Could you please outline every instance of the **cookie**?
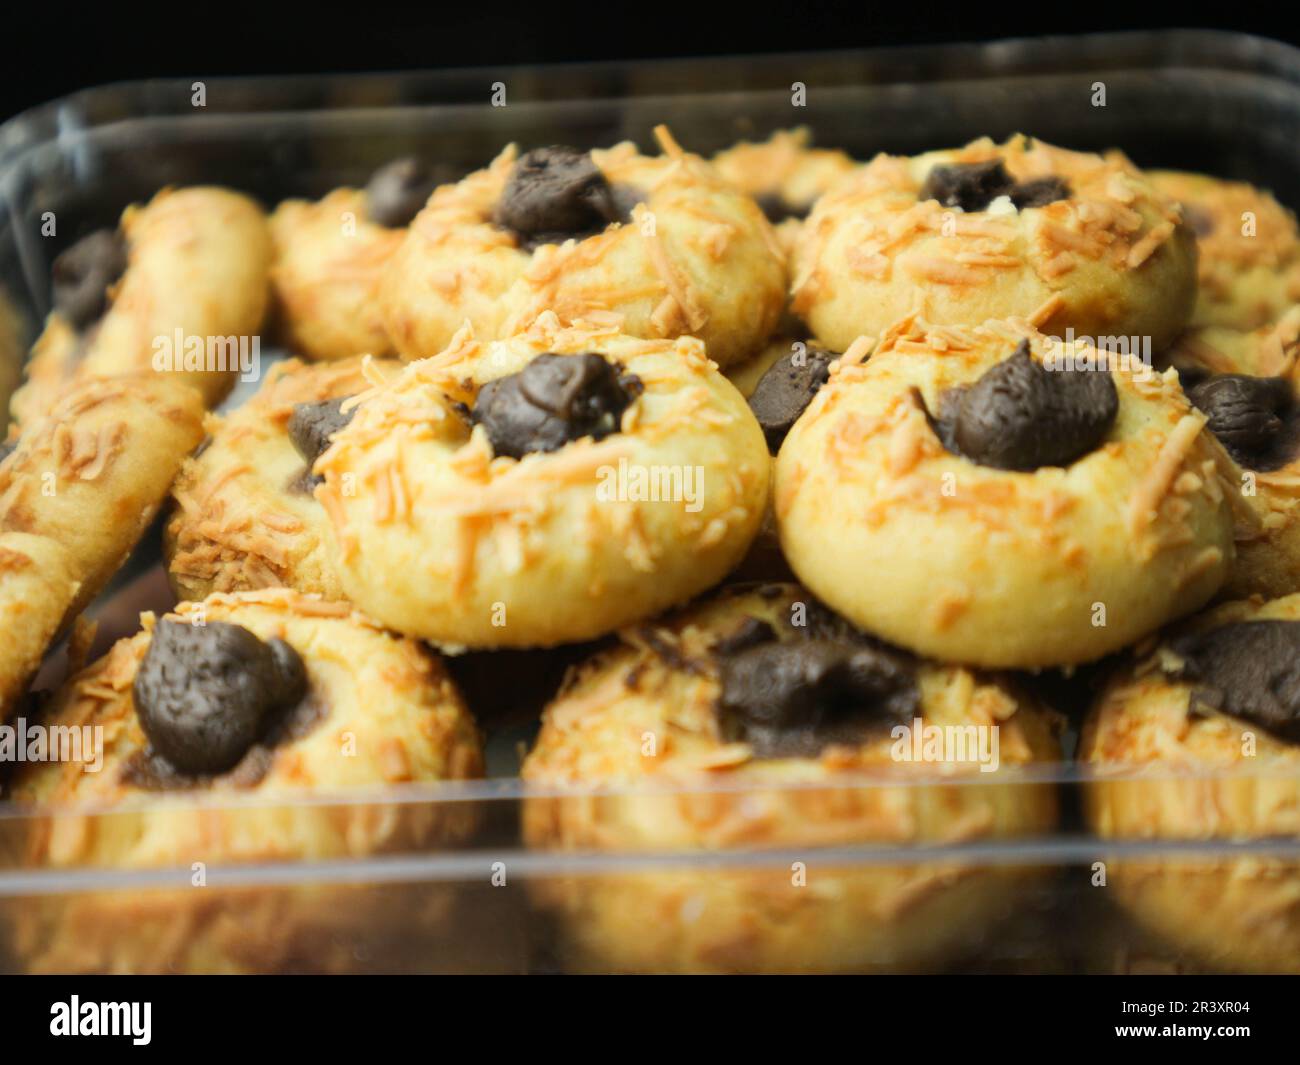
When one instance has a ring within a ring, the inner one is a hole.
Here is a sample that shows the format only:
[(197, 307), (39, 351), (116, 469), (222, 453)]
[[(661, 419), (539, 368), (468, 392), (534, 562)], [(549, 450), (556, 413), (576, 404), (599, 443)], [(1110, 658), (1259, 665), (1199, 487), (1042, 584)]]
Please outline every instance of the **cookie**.
[(0, 720), (7, 714), (56, 635), (102, 590), (149, 526), (183, 460), (202, 438), (202, 406), (199, 394), (178, 379), (153, 374), (88, 380), (68, 388), (46, 417), (29, 422), (0, 466), (0, 681)]
[(314, 365), (291, 359), (272, 366), (258, 392), (226, 417), (209, 417), (210, 441), (200, 454), (186, 461), (172, 491), (176, 506), (165, 530), (164, 552), (173, 589), (180, 599), (201, 599), (212, 593), (285, 586), (335, 600), (345, 596), (329, 556), (328, 518), (313, 494), (318, 481), (309, 465), (328, 446), (328, 438), (351, 413), (342, 411), (343, 401), (367, 391), (400, 369), (396, 361), (355, 358)]
[(1236, 521), (1236, 560), (1221, 594), (1225, 598), (1242, 598), (1250, 595), (1283, 596), (1300, 589), (1300, 501), (1297, 497), (1300, 476), (1300, 381), (1294, 368), (1281, 376), (1254, 376), (1236, 373), (1217, 374), (1192, 381), (1183, 375), (1184, 388), (1192, 404), (1207, 416), (1207, 428), (1223, 450), (1217, 452), (1220, 470)]
[(992, 321), (975, 328), (940, 327), (909, 317), (892, 328), (865, 364), (851, 347), (785, 438), (775, 467), (774, 504), (782, 545), (793, 570), (812, 591), (863, 628), (924, 655), (989, 667), (1032, 668), (1089, 662), (1142, 637), (1165, 622), (1203, 605), (1225, 580), (1233, 559), (1233, 520), (1202, 413), (1189, 406), (1173, 371), (1161, 374), (1091, 347), (1053, 343), (1022, 320)]
[(786, 267), (776, 235), (753, 201), (728, 185), (701, 159), (682, 150), (662, 126), (656, 132), (666, 154), (653, 158), (641, 155), (631, 143), (588, 153), (562, 147), (541, 148), (521, 155), (511, 145), (488, 168), (435, 192), (388, 265), (380, 294), (384, 324), (399, 353), (409, 359), (429, 357), (444, 349), (467, 320), (482, 340), (494, 340), (520, 331), (549, 310), (568, 323), (617, 325), (625, 334), (654, 340), (689, 335), (702, 339), (719, 366), (741, 361), (758, 351), (777, 323), (785, 303)]
[(770, 464), (760, 431), (742, 398), (711, 363), (698, 339), (640, 340), (609, 330), (567, 329), (547, 313), (525, 334), (492, 344), (479, 343), (466, 330), (444, 354), (412, 364), (362, 398), (350, 422), (314, 467), (326, 480), (315, 492), (330, 517), (338, 549), (338, 570), (345, 595), (392, 629), (443, 644), (476, 648), (547, 646), (590, 639), (684, 601), (716, 583), (739, 561), (755, 534), (766, 503)]
[(1296, 305), (1275, 322), (1246, 331), (1219, 326), (1204, 326), (1185, 330), (1170, 347), (1158, 355), (1157, 364), (1177, 368), (1185, 386), (1190, 387), (1212, 375), (1240, 373), (1258, 377), (1281, 376), (1291, 373), (1300, 354), (1300, 305)]
[(1300, 301), (1300, 235), (1295, 216), (1266, 191), (1245, 183), (1185, 172), (1155, 171), (1148, 176), (1158, 191), (1182, 205), (1184, 215), (1198, 237), (1198, 291), (1191, 325), (1215, 327), (1248, 332), (1273, 323)]
[(764, 142), (742, 141), (713, 156), (712, 165), (724, 179), (754, 199), (777, 230), (784, 246), (792, 252), (800, 222), (807, 217), (818, 198), (858, 165), (841, 150), (813, 148), (811, 132), (806, 126), (790, 130), (777, 130)]
[[(1269, 838), (1294, 839), (1300, 832), (1300, 747), (1300, 701), (1295, 664), (1300, 657), (1300, 595), (1264, 602), (1257, 600), (1225, 604), (1162, 637), (1154, 649), (1146, 648), (1110, 683), (1085, 725), (1078, 757), (1095, 775), (1086, 788), (1086, 815), (1092, 830), (1105, 839), (1144, 842), (1150, 851), (1161, 843), (1199, 841), (1219, 847)], [(1264, 852), (1219, 857), (1193, 851), (1142, 858), (1106, 857), (1107, 888), (1138, 921), (1196, 967), (1239, 972), (1300, 972), (1300, 862)]]
[(1162, 349), (1187, 325), (1196, 293), (1195, 238), (1176, 205), (1160, 194), (1139, 170), (1117, 153), (1104, 157), (1059, 148), (1020, 135), (999, 146), (985, 137), (959, 149), (906, 157), (880, 155), (824, 195), (804, 225), (795, 254), (792, 307), (814, 334), (835, 350), (845, 350), (860, 334), (880, 335), (890, 323), (913, 312), (938, 325), (965, 325), (1014, 315), (1028, 317), (1046, 333), (1085, 338), (1144, 338), (1154, 352)]
[[(12, 932), (16, 954), (30, 971), (270, 971), (348, 965), (345, 944), (358, 930), (411, 916), (375, 908), (366, 889), (346, 885), (218, 890), (220, 872), (245, 862), (330, 861), (462, 840), (473, 827), (469, 811), (452, 803), (302, 803), (302, 799), (477, 777), (482, 773), (482, 749), (475, 727), (440, 663), (417, 644), (386, 633), (344, 605), (277, 589), (211, 597), (161, 618), (143, 615), (143, 632), (123, 640), (57, 692), (40, 720), (48, 726), (100, 730), (94, 759), (20, 765), (12, 783), (12, 799), (35, 810), (24, 861), (33, 868), (189, 869), (201, 862), (213, 884), (204, 889), (52, 896), (24, 913)], [(80, 805), (117, 812), (87, 819), (67, 814)]]
[(127, 208), (116, 231), (98, 230), (60, 254), (52, 268), (54, 308), (33, 348), (25, 383), (12, 398), (15, 419), (28, 422), (48, 409), (68, 382), (155, 369), (186, 381), (199, 390), (210, 406), (222, 398), (260, 345), (259, 333), (267, 305), (270, 245), (265, 216), (253, 200), (224, 188), (199, 187), (161, 191), (147, 205)]
[(434, 189), (433, 174), (416, 158), (402, 158), (379, 168), (364, 189), (339, 188), (315, 203), (295, 199), (282, 202), (269, 219), (274, 252), (271, 279), (279, 327), (286, 346), (309, 360), (330, 360), (368, 354), (378, 357), (395, 353), (383, 324), (379, 303), (379, 286), (387, 263), (405, 237), (406, 229)]
[[(732, 587), (676, 616), (622, 632), (620, 645), (582, 666), (544, 713), (541, 732), (522, 769), (532, 792), (524, 808), (524, 839), (533, 850), (606, 852), (614, 866), (639, 852), (705, 856), (719, 852), (808, 848), (794, 870), (787, 860), (755, 864), (598, 872), (537, 878), (529, 885), (540, 904), (556, 914), (563, 939), (561, 962), (574, 969), (625, 972), (711, 972), (903, 971), (939, 968), (995, 930), (997, 918), (1013, 910), (1037, 874), (1026, 867), (946, 863), (839, 866), (816, 857), (817, 847), (933, 845), (1050, 832), (1057, 816), (1050, 785), (1015, 779), (1018, 768), (1059, 758), (1058, 719), (1004, 680), (913, 657), (861, 634), (794, 585)], [(914, 760), (914, 736), (940, 734), (969, 737), (968, 751), (937, 750), (938, 761)], [(591, 793), (634, 793), (634, 801), (604, 802)]]

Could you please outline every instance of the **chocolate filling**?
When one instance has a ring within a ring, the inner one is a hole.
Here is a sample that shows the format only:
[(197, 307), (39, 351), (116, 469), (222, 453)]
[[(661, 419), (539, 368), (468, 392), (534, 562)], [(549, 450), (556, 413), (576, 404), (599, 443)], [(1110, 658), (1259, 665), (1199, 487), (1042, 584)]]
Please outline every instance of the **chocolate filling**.
[(1002, 161), (996, 159), (983, 162), (937, 165), (931, 168), (918, 195), (919, 201), (936, 200), (945, 207), (956, 207), (966, 212), (984, 211), (997, 198), (1007, 196), (1018, 209), (1042, 207), (1071, 196), (1071, 189), (1064, 179), (1053, 175), (1017, 183), (1006, 170)]
[(329, 447), (332, 436), (349, 424), (355, 412), (355, 406), (344, 413), (341, 408), (348, 397), (339, 397), (332, 400), (295, 404), (289, 419), (287, 429), (291, 442), (305, 462), (304, 469), (294, 477), (289, 486), (290, 490), (310, 494), (324, 479), (312, 473), (313, 464)]
[(1223, 374), (1202, 381), (1187, 389), (1188, 399), (1208, 417), (1208, 427), (1237, 463), (1248, 469), (1265, 472), (1282, 468), (1300, 454), (1300, 411), (1291, 384), (1282, 377), (1255, 377), (1238, 374)]
[(220, 621), (199, 625), (165, 619), (156, 623), (149, 648), (132, 684), (137, 717), (150, 745), (149, 759), (162, 758), (175, 772), (185, 775), (218, 774), (237, 766), (259, 740), (272, 734), (284, 715), (302, 701), (308, 686), (302, 659), (290, 645), (276, 638), (265, 643), (244, 627)]
[(1231, 623), (1205, 633), (1175, 639), (1169, 646), (1183, 661), (1182, 668), (1172, 671), (1172, 675), (1199, 683), (1192, 693), (1193, 702), (1249, 721), (1290, 743), (1300, 742), (1300, 621), (1261, 620)]
[(127, 250), (124, 242), (116, 231), (104, 229), (90, 233), (56, 257), (51, 270), (53, 304), (75, 330), (82, 331), (102, 316), (108, 305), (108, 290), (124, 273), (127, 267)]
[(493, 220), (496, 225), (513, 233), (522, 249), (529, 252), (544, 244), (562, 243), (569, 239), (583, 239), (601, 232), (611, 223), (626, 223), (635, 204), (645, 198), (642, 193), (627, 186), (611, 186), (588, 153), (564, 146), (553, 146), (530, 151), (517, 160), (496, 208)]
[(436, 179), (418, 158), (406, 157), (391, 162), (375, 171), (365, 189), (368, 220), (389, 228), (400, 228), (408, 226), (427, 201), (436, 185)]
[(861, 633), (817, 603), (809, 602), (805, 627), (790, 626), (784, 641), (770, 624), (752, 617), (714, 646), (722, 688), (718, 701), (719, 729), (724, 741), (749, 743), (757, 758), (816, 757), (827, 745), (858, 745), (891, 725), (910, 722), (919, 712), (920, 700), (913, 658)]
[(929, 416), (934, 431), (947, 450), (984, 466), (1026, 472), (1046, 466), (1067, 466), (1097, 448), (1113, 425), (1118, 409), (1118, 395), (1109, 370), (1048, 369), (1033, 360), (1026, 340), (1021, 342), (1010, 357), (984, 373), (974, 384), (948, 390), (941, 395), (939, 417)]
[(555, 451), (566, 444), (588, 436), (597, 441), (618, 431), (622, 414), (643, 389), (640, 379), (615, 366), (599, 354), (559, 355), (546, 353), (536, 357), (521, 371), (482, 385), (470, 413), (471, 422), (484, 426), (496, 455), (520, 458), (529, 453)]
[(838, 354), (810, 347), (798, 363), (793, 357), (779, 359), (763, 374), (748, 401), (751, 409), (763, 430), (770, 452), (776, 454), (789, 431), (820, 389), (829, 380), (829, 367)]

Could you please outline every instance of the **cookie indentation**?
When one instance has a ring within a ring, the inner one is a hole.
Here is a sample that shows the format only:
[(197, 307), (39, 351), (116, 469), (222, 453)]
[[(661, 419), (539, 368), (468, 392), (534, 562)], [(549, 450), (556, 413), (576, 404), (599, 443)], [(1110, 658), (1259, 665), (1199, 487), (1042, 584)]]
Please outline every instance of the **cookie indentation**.
[(1208, 417), (1207, 426), (1236, 462), (1249, 469), (1265, 472), (1282, 468), (1300, 454), (1300, 413), (1291, 384), (1282, 377), (1255, 377), (1239, 374), (1223, 374), (1199, 382), (1187, 391), (1188, 399)]
[(1288, 742), (1300, 742), (1300, 622), (1269, 619), (1231, 623), (1205, 633), (1175, 639), (1169, 647), (1184, 663), (1173, 674), (1199, 683), (1193, 694), (1193, 701), (1256, 724)]
[(569, 239), (582, 239), (600, 232), (610, 223), (627, 221), (632, 207), (641, 197), (631, 189), (612, 187), (588, 153), (564, 146), (552, 146), (527, 152), (517, 160), (493, 215), (495, 224), (514, 233), (522, 250), (531, 251), (544, 244), (561, 243)]
[(982, 162), (936, 165), (929, 172), (918, 195), (919, 201), (936, 200), (943, 206), (960, 208), (964, 212), (984, 211), (996, 199), (1005, 196), (1019, 209), (1042, 207), (1059, 200), (1069, 198), (1072, 193), (1067, 182), (1058, 176), (1050, 175), (1018, 183), (1009, 174), (1001, 160), (995, 159)]
[(265, 643), (243, 626), (216, 621), (201, 625), (164, 619), (156, 624), (149, 647), (133, 683), (133, 697), (140, 724), (154, 751), (183, 774), (220, 773), (234, 766), (273, 725), (278, 715), (298, 704), (306, 693), (307, 681), (302, 659), (290, 645), (276, 638)]
[(809, 604), (808, 624), (791, 639), (781, 640), (771, 626), (751, 618), (734, 634), (721, 640), (714, 648), (722, 687), (718, 702), (719, 726), (724, 741), (749, 743), (757, 758), (814, 757), (829, 745), (858, 745), (887, 726), (910, 722), (919, 713), (920, 697), (912, 658), (852, 630), (846, 623), (822, 623), (821, 617), (830, 613), (818, 604)]
[(623, 412), (644, 389), (638, 377), (623, 372), (598, 354), (558, 355), (548, 353), (537, 356), (521, 371), (485, 384), (479, 392), (470, 415), (473, 422), (484, 427), (496, 455), (520, 458), (529, 453), (555, 451), (566, 444), (588, 436), (597, 441), (618, 431)]
[(1065, 467), (1099, 447), (1114, 423), (1118, 409), (1118, 394), (1109, 370), (1049, 369), (1032, 359), (1027, 341), (1022, 341), (1010, 357), (982, 374), (976, 383), (944, 392), (939, 417), (930, 422), (947, 450), (988, 467), (1025, 472), (1048, 466)]

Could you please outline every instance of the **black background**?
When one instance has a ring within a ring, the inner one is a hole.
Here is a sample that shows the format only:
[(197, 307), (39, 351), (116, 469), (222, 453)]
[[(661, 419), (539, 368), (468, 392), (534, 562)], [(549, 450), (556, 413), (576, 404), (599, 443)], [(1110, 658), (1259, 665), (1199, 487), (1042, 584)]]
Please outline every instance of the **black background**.
[(137, 3), (99, 6), (20, 0), (7, 10), (3, 29), (7, 70), (0, 74), (0, 119), (75, 90), (115, 81), (154, 77), (317, 73), (810, 50), (1165, 27), (1234, 29), (1292, 41), (1300, 40), (1300, 23), (1279, 3), (1257, 12), (1247, 5), (1208, 7), (1136, 4), (1110, 9), (1091, 1), (1033, 9), (1020, 0), (943, 6), (925, 0), (859, 1), (851, 5), (792, 0), (780, 5), (733, 7), (654, 3), (650, 0), (584, 0), (579, 4), (535, 3), (508, 5), (496, 0), (440, 0), (404, 6), (352, 2), (286, 6), (209, 2), (177, 4), (152, 9)]

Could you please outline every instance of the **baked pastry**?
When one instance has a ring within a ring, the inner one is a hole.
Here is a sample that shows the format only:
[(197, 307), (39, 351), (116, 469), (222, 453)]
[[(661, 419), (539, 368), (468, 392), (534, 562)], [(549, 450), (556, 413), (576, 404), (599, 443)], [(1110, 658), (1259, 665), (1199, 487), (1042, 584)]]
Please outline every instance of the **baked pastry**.
[(1292, 372), (1300, 355), (1300, 304), (1289, 310), (1276, 321), (1248, 331), (1219, 326), (1205, 326), (1187, 329), (1171, 346), (1158, 356), (1159, 363), (1177, 368), (1185, 386), (1189, 387), (1211, 375), (1239, 373), (1257, 377), (1284, 376)]
[(712, 360), (724, 366), (754, 355), (776, 326), (786, 299), (786, 261), (773, 230), (753, 201), (728, 185), (699, 157), (685, 153), (662, 126), (655, 130), (665, 154), (654, 158), (640, 155), (632, 143), (586, 153), (563, 147), (538, 148), (519, 157), (511, 145), (487, 168), (435, 192), (388, 265), (380, 296), (384, 325), (398, 351), (408, 359), (429, 357), (444, 349), (467, 320), (482, 340), (499, 339), (524, 329), (543, 312), (554, 312), (565, 322), (619, 327), (627, 335), (655, 339), (692, 335), (706, 342)]
[(743, 399), (714, 367), (698, 339), (639, 341), (611, 330), (569, 329), (545, 313), (525, 335), (481, 345), (466, 330), (445, 353), (416, 363), (363, 396), (352, 417), (314, 468), (326, 481), (315, 492), (333, 522), (342, 590), (357, 606), (395, 630), (446, 645), (476, 648), (548, 646), (592, 638), (687, 600), (722, 579), (738, 563), (756, 532), (766, 502), (770, 465), (760, 432)]
[(764, 142), (742, 141), (715, 155), (712, 160), (715, 170), (726, 180), (754, 199), (777, 230), (784, 246), (791, 252), (799, 230), (799, 223), (805, 219), (820, 196), (858, 165), (842, 150), (812, 148), (811, 130), (802, 126), (791, 130), (777, 130)]
[(8, 714), (56, 635), (104, 588), (148, 527), (183, 459), (202, 439), (202, 406), (198, 393), (175, 378), (161, 375), (135, 375), (85, 381), (69, 388), (46, 416), (28, 423), (0, 460), (0, 721)]
[[(1300, 652), (1300, 595), (1270, 601), (1237, 601), (1209, 611), (1142, 650), (1106, 690), (1083, 729), (1079, 757), (1096, 775), (1086, 790), (1086, 813), (1092, 829), (1107, 840), (1147, 841), (1149, 850), (1161, 842), (1215, 841), (1221, 852), (1228, 843), (1300, 836), (1300, 696), (1295, 674)], [(1197, 966), (1244, 972), (1300, 972), (1300, 863), (1295, 858), (1261, 852), (1231, 855), (1172, 850), (1156, 857), (1106, 857), (1106, 886), (1140, 922)]]
[(989, 667), (1032, 668), (1088, 662), (1116, 650), (1206, 602), (1223, 583), (1233, 559), (1233, 521), (1202, 414), (1189, 406), (1173, 371), (1161, 374), (1082, 344), (1053, 343), (1022, 320), (991, 321), (973, 329), (932, 325), (910, 316), (893, 326), (864, 365), (866, 340), (840, 358), (786, 438), (775, 465), (774, 504), (782, 544), (791, 566), (810, 590), (864, 629), (924, 655)]
[[(11, 930), (17, 957), (33, 971), (130, 972), (313, 969), (348, 965), (348, 938), (366, 926), (401, 921), (410, 914), (374, 907), (366, 888), (323, 884), (290, 890), (219, 888), (220, 873), (240, 863), (342, 859), (460, 840), (474, 827), (470, 813), (459, 803), (301, 803), (399, 785), (471, 778), (482, 773), (482, 746), (472, 721), (439, 662), (416, 643), (387, 634), (345, 605), (275, 589), (212, 597), (160, 618), (144, 614), (142, 631), (73, 678), (53, 698), (41, 720), (49, 726), (99, 730), (92, 757), (20, 766), (12, 782), (12, 799), (35, 810), (24, 860), (34, 868), (206, 869), (211, 888), (51, 896), (22, 911)], [(77, 817), (82, 805), (110, 813)]]
[(1300, 590), (1300, 396), (1295, 366), (1282, 376), (1253, 376), (1237, 373), (1216, 374), (1199, 380), (1182, 377), (1189, 400), (1208, 417), (1207, 428), (1224, 449), (1218, 454), (1222, 479), (1236, 518), (1236, 561), (1222, 592), (1223, 598), (1240, 598), (1254, 594), (1281, 596)]
[(1295, 216), (1268, 193), (1245, 182), (1229, 181), (1200, 174), (1170, 171), (1152, 171), (1148, 176), (1157, 190), (1181, 205), (1185, 217), (1196, 234), (1199, 253), (1197, 301), (1191, 324), (1197, 327), (1207, 326), (1248, 332), (1275, 322), (1300, 301), (1300, 235)]
[(12, 411), (20, 423), (44, 413), (69, 381), (155, 369), (193, 385), (211, 406), (226, 394), (240, 373), (255, 374), (254, 358), (260, 358), (260, 330), (267, 305), (270, 244), (264, 213), (250, 198), (223, 188), (196, 187), (159, 192), (147, 205), (126, 208), (117, 231), (97, 230), (62, 253), (52, 265), (54, 308), (32, 350), (25, 383), (13, 397)]
[(314, 203), (296, 199), (283, 201), (269, 218), (274, 253), (271, 277), (279, 329), (288, 348), (308, 359), (327, 360), (369, 354), (378, 357), (395, 353), (383, 324), (379, 303), (379, 287), (386, 265), (406, 235), (406, 228), (434, 189), (434, 180), (428, 168), (415, 158), (401, 158), (378, 169), (363, 189), (339, 188)]
[(813, 334), (834, 349), (843, 350), (861, 334), (880, 335), (892, 321), (914, 312), (937, 325), (965, 325), (1012, 315), (1028, 317), (1046, 333), (1087, 338), (1145, 338), (1154, 352), (1162, 349), (1186, 326), (1196, 294), (1195, 238), (1176, 205), (1160, 194), (1139, 170), (1117, 153), (1103, 157), (1059, 148), (1018, 135), (1000, 146), (985, 137), (957, 150), (931, 152), (911, 158), (880, 155), (822, 196), (803, 228), (795, 255), (792, 306)]
[(342, 411), (344, 402), (395, 375), (401, 365), (393, 360), (370, 360), (360, 357), (316, 365), (289, 359), (272, 367), (258, 392), (229, 415), (208, 418), (210, 440), (199, 455), (186, 461), (172, 491), (177, 506), (165, 530), (164, 551), (173, 588), (180, 599), (200, 600), (211, 593), (284, 586), (334, 599), (345, 598), (329, 555), (328, 519), (312, 493), (319, 480), (309, 468), (350, 413)]
[[(929, 969), (941, 966), (988, 934), (999, 916), (1014, 909), (1038, 871), (1016, 866), (949, 861), (838, 866), (817, 857), (818, 848), (951, 844), (1047, 832), (1056, 824), (1053, 787), (1016, 776), (1017, 768), (1058, 758), (1058, 720), (1005, 680), (914, 658), (857, 632), (794, 585), (730, 587), (679, 615), (622, 633), (622, 643), (581, 667), (545, 712), (538, 740), (524, 763), (526, 843), (533, 849), (609, 853), (613, 862), (638, 852), (682, 854), (800, 848), (798, 862), (720, 866), (546, 876), (529, 884), (537, 900), (559, 917), (565, 964), (583, 970), (677, 972), (774, 972)], [(961, 734), (971, 742), (966, 751), (932, 748), (939, 761), (914, 760), (918, 737)]]

